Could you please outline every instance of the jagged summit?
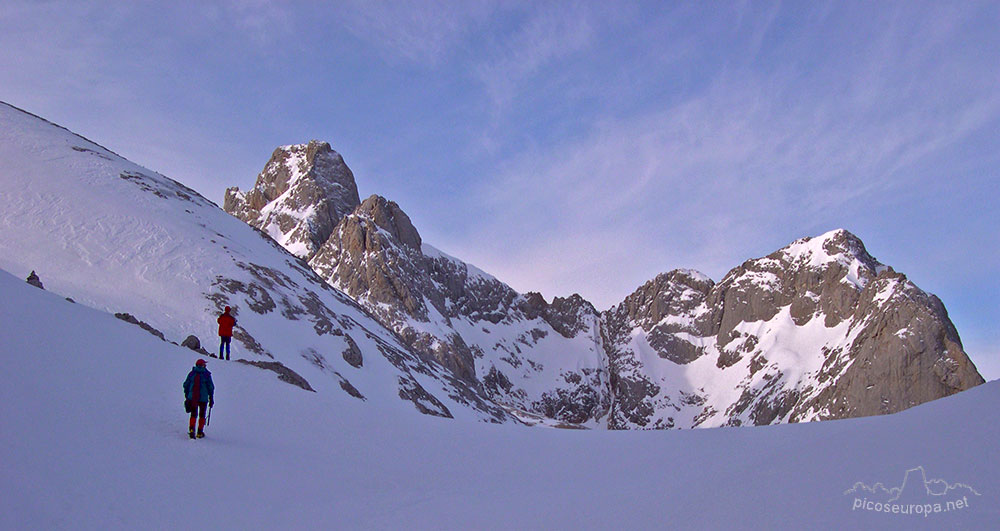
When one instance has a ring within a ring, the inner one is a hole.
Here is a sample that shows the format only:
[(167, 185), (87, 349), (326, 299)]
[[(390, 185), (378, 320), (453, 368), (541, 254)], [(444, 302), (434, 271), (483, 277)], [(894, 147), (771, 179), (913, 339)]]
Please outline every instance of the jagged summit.
[(797, 266), (807, 266), (813, 268), (822, 268), (834, 262), (852, 270), (848, 280), (861, 288), (870, 276), (876, 275), (886, 267), (869, 254), (862, 240), (852, 233), (844, 229), (837, 229), (816, 237), (799, 239), (780, 250), (768, 256), (769, 259), (776, 259)]
[[(621, 315), (633, 320), (639, 320), (651, 327), (656, 325), (668, 316), (686, 319), (685, 325), (694, 327), (695, 313), (704, 302), (706, 297), (715, 284), (710, 278), (693, 270), (676, 269), (669, 272), (660, 274), (640, 287), (621, 303), (608, 310), (609, 315)], [(673, 324), (680, 324), (678, 320)]]
[(344, 162), (342, 156), (331, 148), (329, 143), (313, 140), (306, 144), (288, 145), (277, 148), (257, 178), (254, 187), (244, 194), (238, 187), (229, 188), (225, 195), (224, 210), (266, 233), (299, 257), (309, 259), (329, 237), (338, 222), (360, 204), (356, 183), (353, 174)]
[(417, 230), (413, 225), (410, 219), (396, 203), (378, 195), (373, 195), (368, 198), (354, 211), (353, 215), (361, 216), (370, 220), (378, 227), (388, 232), (392, 238), (414, 250), (421, 251), (422, 240)]

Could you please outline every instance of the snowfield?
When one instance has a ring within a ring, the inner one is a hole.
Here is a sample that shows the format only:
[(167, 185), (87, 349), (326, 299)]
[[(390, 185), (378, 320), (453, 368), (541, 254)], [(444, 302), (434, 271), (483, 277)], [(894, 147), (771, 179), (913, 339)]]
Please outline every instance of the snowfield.
[[(197, 356), (112, 316), (26, 284), (21, 273), (0, 272), (0, 355), (9, 372), (0, 394), (7, 416), (0, 438), (0, 529), (174, 529), (192, 525), (208, 529), (329, 528), (486, 529), (621, 528), (995, 528), (1000, 521), (997, 410), (1000, 405), (1000, 384), (995, 382), (893, 415), (838, 421), (754, 428), (618, 432), (545, 429), (433, 418), (372, 401), (362, 403), (342, 393), (311, 393), (278, 380), (273, 373), (233, 362), (208, 360), (217, 388), (217, 402), (205, 440), (188, 440), (180, 385)], [(929, 480), (942, 479), (953, 489), (927, 502), (931, 515), (876, 512), (877, 482), (887, 487), (916, 484), (919, 466)]]

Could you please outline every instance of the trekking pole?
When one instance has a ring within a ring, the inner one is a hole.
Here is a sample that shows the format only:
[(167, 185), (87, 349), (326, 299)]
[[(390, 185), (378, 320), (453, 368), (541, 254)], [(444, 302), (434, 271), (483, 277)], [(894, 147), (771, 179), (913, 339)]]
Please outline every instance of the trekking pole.
[(206, 421), (206, 425), (210, 426), (210, 421), (212, 408), (210, 405), (209, 409), (208, 414)]

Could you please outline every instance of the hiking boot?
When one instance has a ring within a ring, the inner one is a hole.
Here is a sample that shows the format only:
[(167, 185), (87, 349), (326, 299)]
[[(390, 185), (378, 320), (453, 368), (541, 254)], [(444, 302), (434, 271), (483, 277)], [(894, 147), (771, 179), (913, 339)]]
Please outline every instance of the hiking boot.
[(194, 428), (190, 428), (189, 431), (189, 436), (191, 439), (195, 439), (195, 432)]
[(204, 431), (200, 430), (197, 433), (197, 438), (204, 438), (205, 436), (205, 435)]

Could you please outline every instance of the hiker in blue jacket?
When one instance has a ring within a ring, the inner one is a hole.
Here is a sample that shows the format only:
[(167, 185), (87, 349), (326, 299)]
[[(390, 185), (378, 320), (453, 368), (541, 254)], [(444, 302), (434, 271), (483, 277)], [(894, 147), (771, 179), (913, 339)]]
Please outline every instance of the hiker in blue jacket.
[(189, 428), (189, 435), (192, 439), (196, 438), (195, 427), (195, 419), (198, 418), (198, 425), (197, 438), (203, 438), (206, 419), (206, 407), (214, 407), (214, 384), (211, 377), (211, 373), (207, 370), (205, 359), (199, 359), (188, 375), (183, 385), (185, 396), (185, 409), (190, 413)]

